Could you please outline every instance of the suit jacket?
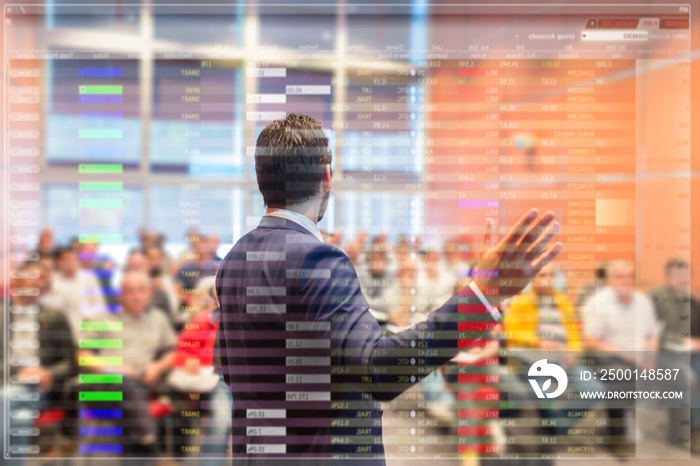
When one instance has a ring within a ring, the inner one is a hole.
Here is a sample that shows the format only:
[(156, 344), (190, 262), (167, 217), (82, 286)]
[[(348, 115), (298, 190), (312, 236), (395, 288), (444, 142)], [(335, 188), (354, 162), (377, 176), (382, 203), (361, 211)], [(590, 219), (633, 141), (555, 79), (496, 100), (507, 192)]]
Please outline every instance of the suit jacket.
[(371, 314), (352, 263), (340, 249), (320, 241), (305, 228), (287, 219), (265, 215), (257, 228), (242, 237), (222, 261), (216, 280), (216, 289), (221, 307), (221, 317), (218, 335), (222, 374), (233, 393), (233, 456), (252, 458), (265, 457), (313, 457), (338, 459), (374, 458), (376, 464), (384, 464), (380, 401), (390, 401), (456, 355), (460, 347), (469, 347), (496, 323), (469, 287), (463, 289), (421, 323), (400, 333), (387, 336)]

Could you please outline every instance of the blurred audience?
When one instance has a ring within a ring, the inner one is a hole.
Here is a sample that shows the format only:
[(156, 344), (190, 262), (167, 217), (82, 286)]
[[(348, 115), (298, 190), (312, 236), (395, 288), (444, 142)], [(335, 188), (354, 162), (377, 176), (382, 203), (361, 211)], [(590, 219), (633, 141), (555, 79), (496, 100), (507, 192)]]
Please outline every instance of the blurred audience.
[[(0, 359), (7, 357), (8, 367), (4, 363), (0, 369), (0, 377), (11, 382), (0, 390), (0, 409), (3, 421), (0, 425), (0, 437), (11, 439), (8, 445), (12, 457), (22, 458), (33, 436), (28, 429), (33, 427), (38, 410), (46, 408), (52, 402), (60, 405), (63, 400), (63, 383), (75, 373), (74, 355), (76, 351), (69, 323), (65, 315), (40, 303), (41, 294), (46, 287), (45, 271), (39, 262), (27, 262), (13, 272), (10, 288), (10, 309), (4, 309), (4, 305), (0, 304), (4, 316), (0, 323), (0, 328), (5, 336), (5, 321), (9, 320), (12, 342), (7, 355), (3, 354), (6, 344), (0, 345)], [(9, 437), (5, 437), (6, 432), (1, 431), (6, 425), (14, 433)], [(3, 412), (7, 405), (9, 413)], [(22, 464), (22, 459), (13, 464)]]
[[(522, 362), (523, 370), (517, 371), (518, 377), (509, 377), (509, 401), (512, 394), (518, 393), (512, 399), (530, 400), (531, 390), (527, 369), (537, 361), (546, 358), (548, 363), (555, 363), (564, 368), (569, 378), (569, 385), (576, 391), (584, 390), (595, 391), (604, 389), (598, 380), (583, 381), (571, 376), (587, 369), (578, 363), (576, 357), (582, 350), (580, 327), (574, 310), (565, 294), (556, 290), (555, 263), (550, 263), (541, 269), (531, 283), (530, 290), (514, 297), (511, 301), (503, 321), (504, 339), (506, 347), (514, 352), (509, 354), (509, 367), (516, 367), (516, 360)], [(541, 417), (547, 419), (569, 419), (569, 411), (588, 409), (596, 402), (592, 401), (575, 409), (566, 404), (561, 404), (556, 407), (538, 408)], [(550, 430), (544, 429), (543, 435), (566, 435), (569, 426), (556, 421)], [(555, 350), (562, 353), (552, 354)]]
[(149, 262), (145, 255), (139, 250), (132, 250), (129, 254), (124, 270), (125, 273), (134, 272), (138, 272), (147, 275), (151, 278), (151, 299), (149, 306), (163, 311), (174, 323), (176, 318), (175, 313), (176, 309), (172, 308), (168, 297), (163, 288), (162, 284), (157, 277), (154, 279), (151, 274), (151, 267)]
[(102, 285), (93, 272), (88, 269), (80, 269), (79, 250), (68, 247), (62, 247), (57, 250), (56, 256), (57, 260), (57, 270), (53, 273), (51, 287), (47, 294), (47, 301), (56, 305), (58, 309), (65, 313), (71, 325), (74, 338), (78, 335), (80, 323), (91, 314), (97, 314), (104, 313), (107, 309)]
[(565, 294), (555, 290), (555, 279), (554, 264), (550, 263), (539, 272), (532, 282), (530, 291), (514, 297), (511, 301), (503, 321), (506, 343), (507, 348), (580, 351), (581, 347), (581, 341), (580, 330), (574, 310)]
[(52, 228), (47, 226), (42, 229), (40, 233), (37, 247), (36, 251), (40, 254), (49, 254), (53, 252), (54, 246), (54, 233)]
[(179, 320), (177, 316), (181, 311), (178, 299), (178, 295), (175, 282), (168, 266), (167, 255), (160, 245), (152, 245), (144, 248), (143, 253), (148, 263), (148, 273), (156, 290), (163, 293), (165, 297), (162, 309), (166, 311), (172, 317), (175, 323)]
[(634, 365), (637, 361), (635, 352), (652, 352), (658, 349), (659, 328), (651, 299), (635, 288), (635, 269), (631, 262), (617, 260), (610, 263), (607, 268), (607, 286), (598, 290), (584, 305), (583, 314), (589, 349), (611, 353), (611, 357), (622, 359)]
[(388, 261), (388, 253), (385, 247), (380, 244), (374, 244), (367, 257), (367, 267), (357, 271), (361, 288), (367, 299), (371, 312), (376, 312), (381, 314), (376, 318), (386, 320), (389, 312), (393, 310), (393, 297), (391, 293), (395, 283), (395, 278), (389, 270)]
[[(38, 262), (24, 264), (12, 279), (10, 324), (16, 326), (12, 340), (39, 340), (39, 345), (13, 345), (10, 359), (34, 362), (25, 366), (11, 366), (11, 375), (27, 382), (9, 385), (12, 390), (39, 394), (39, 403), (44, 403), (48, 392), (64, 393), (79, 360), (83, 372), (123, 374), (126, 443), (137, 445), (126, 454), (151, 456), (159, 454), (155, 421), (148, 415), (148, 401), (159, 394), (170, 393), (180, 410), (186, 410), (194, 398), (206, 406), (207, 419), (201, 420), (201, 456), (226, 454), (231, 425), (231, 392), (219, 376), (215, 344), (219, 318), (213, 283), (220, 261), (220, 238), (191, 229), (186, 234), (187, 249), (177, 258), (168, 257), (164, 235), (148, 228), (139, 230), (139, 244), (122, 259), (100, 253), (98, 244), (71, 239), (68, 246), (56, 245), (52, 228), (41, 229), (37, 246)], [(618, 260), (600, 264), (593, 280), (579, 287), (567, 288), (554, 264), (547, 265), (534, 279), (530, 288), (503, 305), (505, 321), (483, 340), (491, 344), (459, 354), (455, 360), (461, 364), (477, 364), (479, 359), (499, 356), (499, 341), (510, 350), (528, 351), (535, 355), (538, 351), (604, 351), (608, 363), (635, 367), (669, 363), (639, 356), (662, 350), (683, 355), (692, 350), (690, 362), (697, 376), (700, 345), (700, 303), (689, 293), (690, 267), (686, 261), (673, 259), (666, 265), (664, 284), (650, 293), (650, 298), (635, 287), (635, 271), (632, 263)], [(455, 237), (439, 245), (424, 245), (421, 236), (402, 236), (391, 242), (385, 233), (371, 238), (362, 230), (352, 239), (337, 231), (325, 239), (344, 250), (355, 266), (371, 312), (392, 332), (413, 324), (441, 305), (461, 286), (468, 284), (473, 256), (469, 237)], [(427, 414), (442, 417), (455, 415), (456, 397), (446, 387), (441, 370), (426, 377), (420, 386), (432, 407)], [(125, 331), (116, 333), (80, 330), (80, 322), (121, 322)], [(78, 340), (114, 338), (123, 341), (121, 348), (78, 348)], [(94, 356), (122, 356), (122, 366), (103, 364)], [(116, 261), (125, 260), (121, 287), (115, 287)], [(11, 426), (32, 426), (32, 419), (17, 417)], [(114, 387), (92, 383), (89, 390), (110, 391)], [(26, 408), (16, 397), (9, 408), (20, 411)], [(29, 437), (13, 437), (13, 445), (27, 444)], [(699, 432), (697, 409), (691, 421), (695, 433)], [(542, 411), (545, 417), (562, 416), (552, 409)], [(620, 417), (620, 410), (610, 410), (609, 417)], [(20, 293), (19, 289), (34, 289), (36, 293)], [(46, 405), (31, 404), (33, 410)]]
[(700, 350), (700, 302), (690, 295), (690, 266), (687, 262), (677, 259), (673, 259), (667, 262), (665, 269), (665, 275), (666, 281), (665, 286), (653, 290), (650, 295), (655, 307), (657, 317), (664, 325), (660, 340), (661, 349), (673, 351), (686, 350)]
[(219, 240), (217, 236), (207, 237), (198, 233), (194, 233), (189, 237), (191, 250), (182, 255), (183, 260), (177, 273), (175, 279), (178, 285), (180, 300), (185, 307), (185, 310), (178, 313), (178, 324), (182, 325), (191, 319), (193, 314), (188, 308), (196, 291), (196, 284), (202, 278), (215, 275), (218, 269), (221, 259), (216, 256), (216, 249), (219, 245)]
[[(172, 365), (176, 340), (176, 336), (169, 320), (162, 311), (150, 307), (152, 288), (150, 277), (142, 271), (126, 271), (121, 282), (122, 313), (105, 313), (94, 316), (91, 321), (121, 324), (121, 329), (81, 332), (81, 340), (111, 339), (121, 341), (121, 345), (79, 350), (78, 357), (83, 370), (104, 374), (117, 373), (123, 375), (121, 388), (124, 402), (113, 402), (115, 409), (123, 408), (126, 445), (133, 449), (126, 454), (141, 456), (154, 456), (158, 454), (156, 422), (148, 415), (151, 390), (155, 389), (165, 373)], [(109, 391), (113, 389), (112, 384), (90, 384), (90, 391)], [(88, 407), (105, 409), (110, 402), (85, 402)], [(105, 361), (105, 357), (121, 358), (122, 364), (117, 366)]]
[[(179, 337), (173, 362), (173, 370), (167, 379), (169, 386), (187, 396), (179, 397), (178, 402), (179, 411), (192, 409), (192, 398), (208, 405), (206, 420), (202, 421), (203, 416), (195, 419), (182, 419), (201, 426), (202, 438), (200, 444), (200, 456), (204, 458), (211, 456), (225, 457), (228, 446), (228, 440), (231, 430), (232, 397), (230, 388), (223, 381), (217, 349), (217, 331), (219, 323), (219, 308), (215, 292), (215, 277), (204, 277), (197, 285), (198, 292), (193, 300), (192, 306), (196, 313), (190, 322), (185, 327)], [(223, 459), (206, 458), (199, 462), (210, 466), (225, 464)]]
[(429, 312), (438, 308), (450, 298), (458, 289), (458, 275), (455, 271), (451, 269), (443, 259), (441, 250), (437, 246), (433, 246), (425, 251), (422, 266), (424, 272), (422, 276), (420, 286), (426, 290), (426, 310)]
[[(595, 354), (598, 362), (597, 367), (619, 370), (651, 369), (655, 363), (655, 353), (658, 349), (659, 327), (651, 300), (644, 294), (635, 288), (635, 268), (631, 262), (619, 260), (609, 262), (606, 271), (606, 286), (600, 289), (584, 303), (583, 314), (587, 348)], [(615, 454), (624, 457), (633, 454), (636, 434), (634, 425), (635, 409), (610, 406), (607, 415), (611, 419), (607, 434), (624, 440), (617, 441), (615, 446), (611, 448)], [(630, 390), (630, 383), (623, 380), (610, 380), (605, 384), (609, 390)]]
[[(665, 266), (665, 286), (653, 290), (650, 295), (655, 307), (656, 314), (663, 327), (660, 339), (660, 346), (663, 351), (658, 365), (672, 369), (679, 368), (684, 369), (690, 373), (685, 381), (690, 385), (691, 397), (700, 393), (700, 360), (698, 353), (700, 349), (700, 302), (690, 294), (690, 266), (688, 262), (678, 259), (670, 259)], [(674, 444), (679, 437), (684, 437), (684, 428), (688, 418), (684, 409), (670, 409), (669, 441)], [(694, 452), (700, 452), (700, 403), (696, 400), (691, 400), (694, 406), (690, 413), (691, 441)]]

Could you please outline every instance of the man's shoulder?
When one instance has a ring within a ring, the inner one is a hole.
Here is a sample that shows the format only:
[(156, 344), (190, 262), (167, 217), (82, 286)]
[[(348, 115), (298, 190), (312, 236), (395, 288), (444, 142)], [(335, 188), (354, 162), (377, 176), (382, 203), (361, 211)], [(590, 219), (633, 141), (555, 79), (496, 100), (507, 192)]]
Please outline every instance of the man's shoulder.
[(314, 246), (305, 251), (302, 261), (304, 267), (319, 267), (350, 271), (356, 274), (354, 266), (345, 252), (336, 246), (320, 242)]
[(663, 286), (664, 287), (659, 287), (652, 289), (649, 293), (649, 297), (653, 302), (658, 304), (665, 299), (671, 297), (671, 291), (669, 287)]
[(321, 245), (331, 246), (319, 241), (316, 237), (294, 229), (280, 228), (265, 228), (257, 227), (242, 236), (233, 246), (222, 261), (241, 259), (245, 258), (248, 252), (252, 252), (271, 249), (290, 251), (301, 250), (310, 250)]
[[(314, 236), (294, 229), (278, 228), (263, 228), (257, 227), (241, 237), (224, 258), (223, 262), (243, 260), (249, 260), (253, 254), (264, 252), (270, 253), (279, 252), (291, 253), (302, 259), (306, 256), (342, 257), (347, 258), (344, 252), (335, 246), (323, 242)], [(262, 260), (256, 256), (254, 260)], [(291, 259), (288, 255), (285, 259)]]
[(148, 320), (160, 327), (171, 327), (170, 321), (165, 311), (160, 308), (155, 306), (151, 306), (146, 312), (146, 316)]
[[(609, 306), (615, 305), (617, 301), (615, 297), (614, 292), (611, 287), (603, 287), (601, 288), (595, 288), (593, 294), (585, 300), (582, 307), (582, 311), (584, 314), (589, 313), (599, 313), (599, 307), (607, 308)], [(607, 311), (602, 314), (610, 314)]]

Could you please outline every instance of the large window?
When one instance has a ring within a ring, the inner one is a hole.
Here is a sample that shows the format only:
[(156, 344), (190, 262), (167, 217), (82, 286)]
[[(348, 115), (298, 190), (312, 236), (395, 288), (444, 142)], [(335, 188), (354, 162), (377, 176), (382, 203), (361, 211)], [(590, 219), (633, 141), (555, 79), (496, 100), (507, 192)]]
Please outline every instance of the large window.
[(138, 230), (143, 224), (144, 205), (142, 188), (125, 186), (119, 191), (89, 192), (90, 202), (84, 202), (87, 197), (85, 192), (80, 190), (78, 184), (67, 184), (49, 183), (41, 186), (43, 210), (42, 219), (43, 224), (50, 225), (53, 229), (57, 241), (64, 244), (83, 233), (88, 232), (97, 235), (120, 235), (122, 241), (117, 242), (136, 243)]
[(45, 98), (46, 112), (46, 161), (48, 166), (76, 166), (79, 162), (110, 163), (120, 163), (126, 168), (136, 168), (141, 162), (141, 139), (142, 129), (140, 115), (139, 61), (133, 60), (57, 60), (46, 60), (47, 94)]

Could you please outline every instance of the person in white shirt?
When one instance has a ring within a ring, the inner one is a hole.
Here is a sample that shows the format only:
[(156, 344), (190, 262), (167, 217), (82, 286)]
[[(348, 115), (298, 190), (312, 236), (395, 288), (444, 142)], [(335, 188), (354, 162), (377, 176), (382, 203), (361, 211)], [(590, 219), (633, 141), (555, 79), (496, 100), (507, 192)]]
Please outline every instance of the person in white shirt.
[(78, 338), (80, 323), (92, 314), (108, 312), (101, 285), (95, 274), (88, 270), (80, 268), (78, 251), (70, 248), (59, 248), (57, 255), (57, 273), (53, 273), (50, 292), (56, 301), (62, 303), (60, 310), (64, 312), (70, 323), (74, 338)]
[(635, 270), (631, 263), (624, 261), (612, 261), (608, 267), (608, 286), (602, 288), (585, 303), (583, 311), (584, 327), (589, 349), (597, 351), (613, 352), (615, 356), (634, 364), (636, 363), (634, 352), (658, 350), (658, 326), (653, 304), (647, 296), (635, 289)]
[[(652, 368), (656, 351), (659, 347), (658, 338), (660, 332), (652, 302), (647, 296), (635, 289), (635, 268), (630, 262), (618, 260), (610, 262), (607, 269), (607, 286), (600, 289), (585, 303), (582, 314), (584, 321), (584, 332), (588, 347), (596, 357), (599, 368), (618, 369)], [(631, 440), (617, 442), (612, 448), (614, 453), (624, 456), (634, 454), (629, 448), (635, 448), (633, 424), (634, 410), (615, 406), (608, 406), (608, 416), (611, 421), (608, 428), (608, 435), (626, 437)], [(607, 389), (617, 391), (634, 389), (634, 383), (622, 381), (606, 381)]]

